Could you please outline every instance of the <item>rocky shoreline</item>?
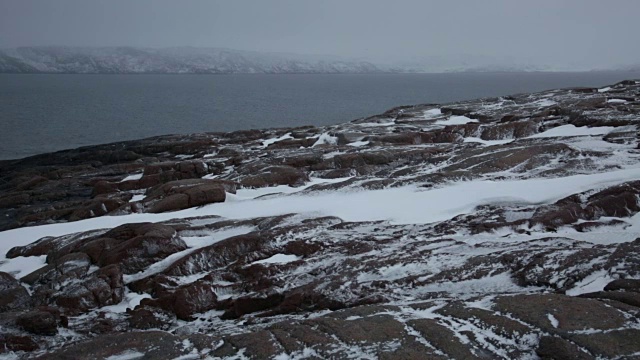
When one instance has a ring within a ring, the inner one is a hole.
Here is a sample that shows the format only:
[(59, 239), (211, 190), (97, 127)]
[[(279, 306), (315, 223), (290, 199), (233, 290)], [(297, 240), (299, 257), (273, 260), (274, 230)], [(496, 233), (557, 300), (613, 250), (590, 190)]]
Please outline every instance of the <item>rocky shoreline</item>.
[(640, 150), (637, 137), (640, 120), (640, 81), (629, 80), (602, 88), (576, 88), (444, 104), (427, 104), (394, 108), (382, 114), (340, 125), (165, 136), (82, 148), (0, 162), (0, 357), (49, 359), (356, 358), (405, 359), (438, 358), (541, 358), (545, 359), (640, 358)]

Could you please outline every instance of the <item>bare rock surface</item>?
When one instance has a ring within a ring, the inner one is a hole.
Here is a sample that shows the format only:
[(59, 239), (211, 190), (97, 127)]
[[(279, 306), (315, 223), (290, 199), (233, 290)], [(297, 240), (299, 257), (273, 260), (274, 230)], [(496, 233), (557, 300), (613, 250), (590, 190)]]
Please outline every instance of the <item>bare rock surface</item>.
[(557, 359), (638, 358), (640, 348), (640, 151), (637, 140), (640, 121), (640, 82), (630, 80), (603, 88), (565, 89), (440, 105), (431, 104), (397, 107), (382, 114), (334, 126), (164, 136), (76, 149), (0, 163), (0, 357), (54, 359), (241, 359), (363, 358), (370, 359)]

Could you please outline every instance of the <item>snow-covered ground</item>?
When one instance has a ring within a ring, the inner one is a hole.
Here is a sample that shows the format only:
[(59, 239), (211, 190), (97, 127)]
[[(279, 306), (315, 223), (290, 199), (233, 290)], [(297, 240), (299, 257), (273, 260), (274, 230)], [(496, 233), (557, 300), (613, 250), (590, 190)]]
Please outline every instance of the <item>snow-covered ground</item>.
[[(426, 224), (446, 220), (458, 215), (469, 213), (479, 206), (495, 204), (511, 204), (526, 205), (550, 203), (572, 194), (622, 183), (631, 180), (640, 179), (640, 167), (588, 175), (578, 175), (556, 178), (541, 178), (502, 181), (488, 180), (465, 181), (434, 189), (423, 189), (412, 186), (379, 190), (347, 190), (297, 194), (309, 186), (329, 182), (340, 182), (346, 179), (335, 179), (331, 181), (315, 180), (301, 188), (286, 186), (241, 190), (235, 194), (228, 194), (227, 202), (161, 214), (132, 214), (120, 216), (108, 216), (72, 222), (21, 228), (0, 232), (0, 259), (4, 259), (4, 255), (13, 246), (25, 245), (45, 236), (59, 236), (84, 231), (113, 227), (132, 222), (158, 222), (172, 219), (216, 215), (231, 219), (240, 219), (298, 213), (310, 217), (335, 216), (347, 221), (374, 221), (385, 220), (395, 224)], [(43, 259), (16, 258), (11, 260), (1, 260), (0, 271), (19, 272), (23, 275), (43, 265)], [(281, 194), (277, 196), (263, 197), (268, 194)]]

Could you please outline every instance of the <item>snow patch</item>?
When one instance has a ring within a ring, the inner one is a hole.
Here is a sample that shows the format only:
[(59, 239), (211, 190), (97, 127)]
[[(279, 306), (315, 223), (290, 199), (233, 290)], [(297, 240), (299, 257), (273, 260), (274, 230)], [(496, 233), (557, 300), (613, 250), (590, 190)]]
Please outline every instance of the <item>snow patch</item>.
[[(539, 204), (553, 202), (571, 194), (612, 185), (640, 178), (640, 168), (627, 169), (594, 174), (585, 174), (554, 178), (542, 178), (519, 180), (490, 181), (481, 179), (455, 183), (442, 187), (427, 189), (411, 186), (377, 190), (342, 190), (243, 200), (211, 204), (200, 207), (159, 214), (139, 213), (116, 216), (105, 216), (77, 221), (13, 229), (0, 232), (0, 260), (12, 246), (25, 245), (46, 236), (59, 236), (89, 230), (109, 228), (132, 222), (156, 222), (179, 218), (215, 215), (233, 219), (242, 219), (295, 213), (318, 216), (335, 216), (347, 221), (364, 221), (387, 220), (397, 224), (423, 224), (446, 220), (457, 215), (474, 211), (477, 206), (491, 204), (498, 199), (507, 199), (522, 204)], [(439, 206), (428, 207), (424, 204), (439, 204)]]
[(130, 360), (139, 359), (145, 356), (145, 354), (137, 351), (131, 350), (126, 350), (122, 352), (122, 353), (110, 356), (105, 359), (106, 360)]
[(139, 173), (137, 174), (133, 174), (126, 177), (122, 180), (120, 182), (128, 181), (133, 180), (138, 180), (142, 178), (143, 177), (143, 173)]
[(446, 282), (429, 284), (419, 289), (419, 293), (424, 293), (443, 292), (449, 294), (456, 294), (462, 298), (469, 298), (479, 294), (503, 294), (520, 292), (522, 288), (515, 284), (508, 273), (501, 273), (496, 275), (488, 276), (477, 279), (464, 280), (455, 282)]
[(311, 146), (314, 147), (325, 144), (332, 145), (336, 145), (338, 141), (338, 138), (329, 134), (330, 133), (324, 133), (319, 136), (317, 141)]
[(138, 195), (134, 195), (129, 202), (133, 202), (142, 201), (146, 196), (143, 194), (136, 194)]
[(464, 143), (480, 143), (486, 146), (501, 145), (509, 143), (510, 143), (516, 140), (512, 139), (494, 140), (484, 140), (480, 138), (474, 137), (466, 137), (468, 138), (464, 138)]
[(262, 146), (263, 148), (267, 148), (270, 145), (277, 142), (288, 139), (293, 139), (293, 136), (292, 138), (291, 133), (289, 133), (277, 138), (273, 138), (262, 141)]
[[(17, 257), (12, 259), (8, 259), (0, 261), (0, 271), (8, 273), (15, 277), (17, 280), (46, 265), (46, 259), (47, 255), (43, 255), (41, 256)], [(3, 259), (7, 251), (3, 251), (0, 255), (0, 259)]]
[(348, 142), (347, 146), (358, 147), (365, 146), (369, 144), (371, 142), (367, 141), (357, 141), (349, 143)]
[(527, 137), (528, 138), (535, 138), (558, 137), (582, 136), (601, 135), (606, 135), (616, 128), (614, 127), (577, 127), (573, 125), (563, 125), (551, 129), (544, 132)]
[(425, 110), (423, 113), (423, 118), (426, 119), (432, 119), (438, 117), (439, 117), (443, 114), (442, 113), (441, 109), (437, 108), (435, 109)]
[(579, 282), (571, 289), (566, 291), (566, 295), (573, 296), (577, 296), (583, 294), (594, 292), (602, 291), (606, 285), (610, 282), (614, 280), (608, 273), (606, 270), (601, 270), (593, 273), (588, 276)]
[(299, 260), (300, 259), (299, 257), (295, 255), (280, 254), (276, 254), (268, 258), (256, 261), (250, 264), (250, 265), (259, 264), (284, 264)]
[(452, 116), (445, 120), (439, 120), (434, 124), (443, 125), (461, 125), (469, 123), (475, 123), (480, 122), (476, 119), (472, 119), (465, 116)]
[(534, 104), (540, 106), (545, 107), (552, 106), (557, 104), (556, 102), (548, 99), (540, 99), (542, 100), (535, 101)]

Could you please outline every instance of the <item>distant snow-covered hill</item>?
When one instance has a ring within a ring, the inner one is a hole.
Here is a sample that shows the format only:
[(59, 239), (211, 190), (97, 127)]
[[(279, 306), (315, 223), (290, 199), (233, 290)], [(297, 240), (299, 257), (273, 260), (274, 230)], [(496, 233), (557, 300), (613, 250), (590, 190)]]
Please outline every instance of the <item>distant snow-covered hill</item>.
[(351, 61), (338, 58), (278, 53), (264, 53), (214, 48), (191, 48), (187, 47), (158, 49), (126, 47), (103, 47), (99, 48), (81, 47), (21, 47), (9, 49), (0, 50), (0, 72), (5, 73), (203, 73), (207, 74), (228, 73), (375, 73), (384, 71), (378, 67), (366, 61)]

